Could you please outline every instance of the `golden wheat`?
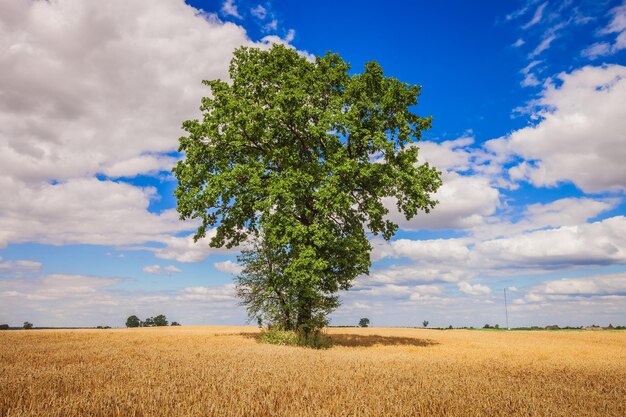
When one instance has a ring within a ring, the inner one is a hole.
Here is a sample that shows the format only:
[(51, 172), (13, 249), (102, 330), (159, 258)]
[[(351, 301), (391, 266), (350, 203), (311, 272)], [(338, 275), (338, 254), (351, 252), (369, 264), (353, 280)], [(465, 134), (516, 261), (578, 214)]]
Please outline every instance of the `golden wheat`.
[(180, 327), (141, 329), (8, 331), (0, 332), (0, 416), (19, 416), (301, 416), (626, 416), (626, 332), (490, 332), (455, 330), (391, 329), (329, 329), (336, 346), (323, 350), (258, 344), (255, 339), (256, 330), (249, 327)]

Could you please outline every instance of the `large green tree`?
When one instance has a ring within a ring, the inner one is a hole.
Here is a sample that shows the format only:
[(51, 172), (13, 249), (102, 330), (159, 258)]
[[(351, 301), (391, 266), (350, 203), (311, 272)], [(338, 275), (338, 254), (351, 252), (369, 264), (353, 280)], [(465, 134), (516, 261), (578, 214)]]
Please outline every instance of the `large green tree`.
[[(386, 76), (376, 62), (368, 62), (363, 73), (351, 75), (349, 65), (336, 54), (328, 54), (312, 62), (285, 46), (274, 46), (268, 50), (243, 47), (235, 51), (230, 67), (230, 82), (220, 80), (204, 81), (212, 93), (202, 100), (203, 119), (183, 122), (187, 135), (181, 138), (179, 150), (185, 154), (173, 171), (179, 183), (175, 193), (181, 219), (195, 218), (201, 220), (194, 239), (204, 238), (211, 227), (217, 228), (209, 244), (214, 247), (235, 247), (254, 238), (261, 239), (279, 268), (271, 277), (265, 273), (265, 284), (276, 291), (256, 292), (267, 297), (283, 292), (292, 309), (281, 326), (308, 331), (320, 326), (319, 313), (326, 314), (336, 306), (336, 291), (349, 288), (354, 278), (369, 271), (371, 249), (367, 234), (379, 234), (390, 240), (398, 226), (384, 217), (388, 212), (381, 201), (385, 197), (395, 197), (398, 209), (409, 219), (421, 211), (428, 212), (437, 202), (430, 196), (441, 184), (440, 173), (432, 166), (417, 163), (418, 147), (406, 145), (419, 139), (423, 130), (430, 127), (431, 119), (413, 114), (412, 107), (417, 104), (420, 88)], [(261, 316), (251, 308), (252, 318)]]

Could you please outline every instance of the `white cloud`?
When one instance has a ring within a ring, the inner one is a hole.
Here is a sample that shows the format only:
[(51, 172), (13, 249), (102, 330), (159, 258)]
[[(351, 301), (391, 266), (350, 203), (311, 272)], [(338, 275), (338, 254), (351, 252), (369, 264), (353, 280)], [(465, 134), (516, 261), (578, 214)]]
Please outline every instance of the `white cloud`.
[(531, 232), (498, 239), (483, 241), (476, 244), (472, 252), (473, 262), (485, 265), (489, 262), (496, 266), (516, 267), (521, 268), (539, 267), (548, 268), (571, 267), (578, 265), (597, 265), (626, 264), (626, 219), (621, 215), (592, 223)]
[(225, 0), (221, 8), (221, 13), (225, 16), (230, 16), (235, 17), (240, 19), (243, 17), (239, 14), (237, 5), (235, 4), (235, 0)]
[(489, 179), (477, 176), (467, 176), (447, 171), (443, 176), (443, 186), (432, 196), (440, 202), (428, 215), (419, 213), (409, 221), (397, 210), (395, 198), (387, 198), (382, 201), (389, 211), (388, 218), (398, 224), (400, 228), (407, 230), (430, 229), (465, 229), (482, 224), (485, 216), (493, 215), (499, 204), (499, 191), (491, 185)]
[(162, 241), (165, 233), (174, 233), (195, 228), (193, 224), (181, 222), (175, 210), (167, 210), (159, 214), (149, 213), (147, 209), (152, 199), (156, 198), (156, 191), (152, 188), (140, 188), (125, 183), (92, 179), (77, 179), (58, 184), (34, 184), (30, 186), (0, 176), (0, 186), (6, 194), (14, 197), (0, 200), (0, 247), (10, 243), (37, 242), (56, 245), (70, 243), (105, 244), (138, 244), (149, 241)]
[(240, 265), (229, 260), (226, 261), (213, 263), (213, 266), (219, 271), (231, 274), (238, 274), (242, 272), (244, 268)]
[(355, 281), (355, 287), (359, 287), (380, 284), (409, 284), (433, 282), (456, 282), (462, 277), (466, 277), (472, 273), (443, 265), (435, 266), (428, 268), (421, 265), (394, 265), (389, 267), (377, 269), (371, 272), (368, 276), (360, 277)]
[(608, 55), (611, 53), (611, 45), (607, 42), (597, 42), (586, 48), (580, 54), (591, 59), (595, 59), (598, 57)]
[(615, 40), (611, 43), (607, 42), (597, 42), (582, 51), (581, 54), (591, 59), (594, 59), (600, 56), (604, 56), (613, 54), (621, 50), (626, 48), (626, 1), (621, 5), (610, 10), (611, 19), (608, 25), (599, 32), (601, 35), (616, 34)]
[(491, 289), (487, 286), (480, 284), (475, 284), (473, 285), (463, 281), (457, 284), (460, 291), (465, 294), (472, 295), (486, 295), (491, 293)]
[(523, 299), (519, 299), (518, 304), (524, 305), (530, 303), (570, 303), (580, 306), (587, 303), (600, 304), (615, 301), (621, 301), (621, 309), (626, 305), (626, 273), (622, 272), (621, 273), (611, 274), (595, 275), (577, 278), (565, 278), (547, 281), (533, 287), (526, 294)]
[(543, 16), (544, 11), (548, 3), (549, 2), (545, 2), (538, 6), (531, 20), (522, 26), (522, 29), (527, 29), (539, 23), (541, 20)]
[(513, 173), (518, 177), (524, 177), (536, 186), (553, 186), (562, 181), (571, 181), (586, 192), (595, 192), (626, 189), (626, 148), (623, 144), (626, 133), (626, 95), (626, 67), (618, 65), (596, 67), (584, 67), (571, 73), (562, 73), (557, 77), (563, 84), (547, 83), (537, 103), (541, 110), (537, 115), (540, 119), (539, 124), (514, 131), (502, 144), (511, 152), (523, 157), (527, 162)]
[(513, 43), (512, 46), (516, 47), (520, 47), (524, 45), (525, 43), (525, 41), (521, 38), (520, 38), (516, 40), (517, 41)]
[(270, 21), (265, 25), (263, 27), (266, 32), (276, 31), (278, 26), (278, 21), (275, 19), (273, 19)]
[(257, 5), (257, 6), (251, 9), (250, 11), (253, 16), (261, 20), (264, 20), (267, 16), (267, 12), (266, 8), (261, 5)]
[(0, 105), (0, 164), (3, 174), (27, 182), (62, 180), (101, 173), (117, 176), (132, 176), (140, 173), (169, 168), (174, 160), (159, 154), (177, 149), (181, 122), (197, 115), (200, 98), (208, 92), (200, 83), (201, 79), (226, 78), (232, 51), (238, 46), (251, 43), (242, 27), (218, 21), (214, 16), (203, 14), (180, 1), (108, 1), (104, 4), (69, 0), (59, 0), (51, 2), (23, 2), (4, 9), (0, 15), (0, 37), (5, 53), (0, 56), (0, 89), (3, 99)]
[(155, 265), (150, 265), (143, 268), (142, 271), (147, 273), (156, 274), (167, 274), (183, 272), (181, 270), (174, 265), (170, 265), (164, 266), (157, 264), (153, 264)]
[(40, 270), (42, 265), (41, 262), (27, 260), (23, 260), (7, 261), (2, 262), (2, 257), (0, 257), (0, 270), (19, 271), (36, 271)]
[(382, 239), (375, 238), (371, 241), (373, 249), (372, 256), (374, 260), (382, 259), (387, 257), (392, 258), (407, 258), (422, 262), (455, 262), (464, 261), (469, 259), (470, 251), (467, 246), (469, 240), (460, 238), (454, 239), (441, 239), (421, 240), (399, 239), (386, 242)]
[(621, 200), (616, 198), (599, 200), (588, 198), (564, 198), (547, 203), (538, 203), (527, 205), (521, 215), (521, 219), (516, 222), (505, 221), (502, 217), (489, 219), (489, 223), (472, 229), (473, 236), (482, 239), (505, 236), (512, 236), (524, 232), (547, 228), (555, 228), (563, 226), (575, 226), (584, 223), (588, 220), (616, 207)]
[(542, 53), (544, 51), (548, 49), (552, 43), (556, 38), (555, 34), (551, 33), (544, 37), (540, 43), (533, 51), (529, 56), (530, 58), (535, 57)]
[[(143, 317), (165, 314), (169, 320), (173, 320), (188, 324), (226, 323), (239, 325), (245, 323), (245, 311), (237, 305), (232, 284), (210, 287), (191, 287), (167, 292), (161, 291), (126, 290), (117, 285), (122, 283), (123, 279), (69, 274), (52, 274), (39, 276), (4, 278), (0, 280), (0, 316), (4, 322), (17, 325), (27, 320), (38, 326), (89, 326), (102, 325), (123, 326), (127, 317), (133, 314)], [(193, 301), (204, 302), (202, 309)]]
[(184, 288), (180, 291), (180, 295), (176, 296), (176, 300), (183, 301), (217, 302), (227, 302), (232, 303), (236, 301), (235, 294), (235, 284), (227, 284), (220, 287), (194, 287)]
[(539, 85), (540, 83), (535, 73), (531, 72), (533, 68), (542, 63), (544, 61), (538, 60), (534, 60), (521, 70), (521, 73), (525, 76), (521, 83), (522, 86), (526, 87), (530, 87)]
[[(135, 187), (126, 183), (95, 178), (97, 174), (118, 178), (169, 171), (176, 160), (170, 153), (177, 150), (181, 121), (199, 116), (199, 100), (210, 92), (200, 82), (204, 79), (226, 79), (233, 50), (242, 45), (253, 45), (243, 28), (191, 7), (180, 0), (154, 2), (149, 0), (93, 2), (74, 0), (56, 0), (48, 2), (28, 1), (0, 2), (0, 84), (0, 189), (13, 197), (0, 199), (0, 247), (8, 243), (33, 242), (52, 244), (78, 243), (125, 245), (154, 241), (176, 246), (177, 238), (170, 235), (191, 230), (196, 226), (180, 222), (172, 209), (156, 214), (148, 211), (149, 204), (157, 197), (154, 189)], [(237, 13), (235, 2), (226, 1), (225, 10)], [(267, 48), (275, 40), (266, 39), (256, 45)], [(161, 255), (175, 258), (171, 251), (162, 250)], [(199, 255), (186, 255), (187, 259), (201, 259)], [(280, 43), (288, 43), (293, 36), (288, 36)]]
[(198, 262), (204, 260), (211, 254), (226, 253), (233, 252), (235, 249), (230, 250), (225, 248), (213, 248), (209, 246), (210, 241), (216, 234), (216, 229), (209, 229), (205, 237), (194, 243), (193, 234), (188, 235), (184, 237), (167, 236), (161, 238), (160, 242), (166, 245), (162, 248), (154, 249), (154, 252), (157, 257), (163, 259), (172, 259), (181, 262)]

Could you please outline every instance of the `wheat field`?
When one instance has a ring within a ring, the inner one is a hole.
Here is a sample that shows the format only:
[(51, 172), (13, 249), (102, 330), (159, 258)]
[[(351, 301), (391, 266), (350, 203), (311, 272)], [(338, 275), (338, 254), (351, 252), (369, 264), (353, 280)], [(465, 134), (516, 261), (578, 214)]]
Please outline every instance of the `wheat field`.
[(96, 330), (41, 330), (0, 332), (0, 416), (435, 416), (626, 416), (626, 332), (541, 332), (402, 329), (380, 328), (336, 328), (328, 330), (335, 344), (331, 349), (321, 350), (259, 344), (256, 340), (257, 330), (250, 327), (185, 327)]

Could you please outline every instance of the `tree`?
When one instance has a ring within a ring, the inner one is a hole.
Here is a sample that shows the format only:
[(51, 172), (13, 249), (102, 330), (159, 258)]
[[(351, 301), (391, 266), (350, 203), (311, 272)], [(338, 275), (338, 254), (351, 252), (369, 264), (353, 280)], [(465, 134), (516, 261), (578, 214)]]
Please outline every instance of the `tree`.
[(33, 329), (33, 324), (27, 321), (23, 323), (23, 329), (27, 330), (32, 329)]
[(155, 327), (156, 325), (153, 317), (148, 317), (150, 318), (146, 318), (146, 320), (141, 323), (141, 327)]
[(135, 315), (132, 315), (128, 317), (126, 323), (126, 327), (131, 328), (139, 327), (141, 326), (141, 322), (139, 318)]
[(429, 321), (425, 320), (424, 319), (423, 323), (422, 323), (424, 328), (428, 327), (429, 323)]
[(210, 236), (210, 246), (231, 248), (252, 241), (252, 249), (242, 254), (244, 274), (237, 284), (251, 319), (268, 318), (283, 328), (309, 332), (325, 324), (327, 314), (340, 304), (336, 292), (349, 289), (355, 276), (369, 273), (371, 246), (367, 237), (369, 232), (390, 240), (398, 226), (387, 218), (388, 210), (382, 198), (395, 198), (397, 208), (408, 220), (421, 211), (428, 212), (437, 202), (430, 196), (441, 185), (440, 172), (427, 164), (417, 165), (418, 148), (411, 145), (431, 123), (430, 117), (420, 117), (408, 109), (416, 104), (421, 88), (385, 76), (376, 61), (367, 63), (363, 74), (349, 75), (349, 66), (336, 54), (328, 53), (312, 62), (285, 46), (275, 46), (266, 51), (243, 47), (235, 51), (230, 67), (231, 84), (220, 80), (204, 81), (213, 95), (202, 99), (203, 119), (183, 122), (187, 136), (181, 137), (179, 151), (185, 154), (173, 170), (178, 182), (175, 194), (181, 219), (200, 219), (194, 240)]
[(368, 327), (370, 323), (370, 322), (369, 318), (361, 318), (359, 322), (359, 326), (362, 327)]
[(181, 324), (177, 323), (179, 322), (173, 321), (171, 324), (171, 326), (181, 326)]
[(7, 324), (0, 324), (0, 330), (9, 330), (10, 326)]
[(153, 318), (154, 324), (156, 326), (168, 326), (168, 320), (167, 320), (165, 315), (161, 314)]

